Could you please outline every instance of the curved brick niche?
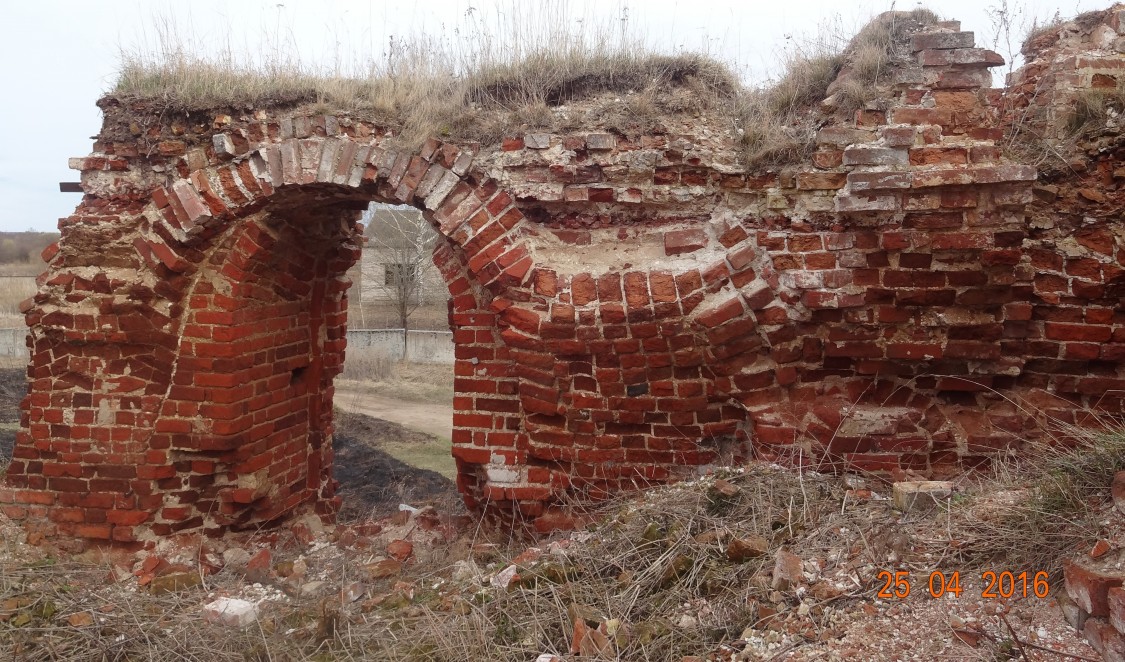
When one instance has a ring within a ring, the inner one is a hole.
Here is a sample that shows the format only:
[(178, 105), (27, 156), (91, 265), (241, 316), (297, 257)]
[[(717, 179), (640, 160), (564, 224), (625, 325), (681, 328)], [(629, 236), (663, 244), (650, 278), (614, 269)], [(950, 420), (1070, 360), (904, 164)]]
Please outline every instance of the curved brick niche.
[(1050, 419), (1074, 422), (1085, 409), (1125, 412), (1125, 228), (1121, 133), (1107, 132), (1067, 173), (1041, 174), (1001, 150), (1004, 127), (1057, 126), (1075, 92), (1123, 74), (1123, 56), (1097, 49), (1122, 35), (1121, 12), (1106, 12), (1091, 33), (1068, 33), (1012, 78), (1019, 84), (1007, 92), (982, 88), (999, 59), (949, 21), (913, 38), (915, 58), (871, 106), (821, 128), (809, 159), (780, 169), (748, 171), (737, 164), (736, 137), (707, 127), (707, 118), (667, 117), (659, 133), (627, 136), (601, 130), (513, 135), (498, 145), (480, 147), (431, 142), (415, 153), (396, 150), (381, 128), (355, 120), (282, 109), (181, 121), (112, 98), (102, 101), (107, 121), (92, 156), (75, 160), (87, 194), (51, 250), (39, 293), (27, 305), (32, 357), (24, 423), (0, 500), (6, 513), (63, 535), (130, 542), (189, 528), (213, 531), (269, 523), (307, 505), (328, 516), (337, 506), (331, 475), (332, 381), (344, 358), (347, 268), (357, 257), (357, 211), (374, 199), (421, 207), (443, 238), (435, 257), (451, 292), (450, 321), (456, 346), (453, 453), (465, 502), (478, 512), (533, 522), (540, 531), (567, 522), (560, 503), (575, 494), (593, 498), (680, 477), (749, 455), (825, 469), (951, 474), (1014, 451)]
[[(331, 475), (332, 384), (344, 360), (348, 280), (344, 274), (359, 256), (356, 220), (370, 200), (417, 204), (433, 222), (455, 227), (474, 213), (501, 263), (514, 263), (507, 235), (521, 218), (508, 197), (463, 177), (472, 155), (432, 141), (419, 155), (380, 148), (376, 137), (359, 138), (332, 127), (335, 117), (257, 125), (263, 134), (252, 149), (243, 134), (216, 133), (209, 149), (192, 148), (189, 141), (162, 141), (159, 149), (182, 154), (168, 160), (183, 176), (145, 191), (138, 182), (163, 169), (159, 162), (97, 156), (76, 160), (89, 194), (73, 216), (62, 221), (63, 238), (45, 254), (51, 265), (39, 294), (27, 304), (32, 360), (24, 430), (20, 433), (3, 497), (6, 512), (71, 537), (128, 541), (185, 530), (217, 531), (266, 524), (307, 505), (330, 516), (340, 504)], [(462, 248), (446, 240), (434, 254), (455, 298), (454, 324), (473, 335), (472, 344), (483, 345), (492, 325), (484, 282), (500, 292), (517, 279), (489, 266), (469, 273)]]

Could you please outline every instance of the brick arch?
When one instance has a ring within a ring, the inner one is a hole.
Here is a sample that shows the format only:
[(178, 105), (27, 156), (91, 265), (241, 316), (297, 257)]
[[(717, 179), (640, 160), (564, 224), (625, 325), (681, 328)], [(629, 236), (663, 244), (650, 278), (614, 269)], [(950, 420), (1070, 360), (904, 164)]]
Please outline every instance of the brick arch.
[[(452, 294), (451, 324), (476, 363), (495, 344), (495, 317), (526, 278), (531, 262), (520, 246), (522, 216), (508, 195), (466, 174), (473, 154), (432, 140), (416, 154), (383, 148), (378, 139), (314, 136), (248, 143), (237, 135), (215, 134), (209, 163), (125, 203), (87, 198), (63, 227), (61, 242), (49, 249), (49, 268), (39, 293), (25, 305), (32, 353), (30, 392), (24, 403), (28, 427), (20, 433), (2, 499), (9, 514), (45, 524), (50, 534), (130, 542), (183, 530), (219, 531), (271, 522), (307, 504), (328, 515), (339, 505), (331, 478), (332, 380), (341, 370), (345, 343), (347, 270), (359, 256), (356, 220), (368, 201), (404, 203), (419, 207), (444, 239), (434, 256)], [(481, 411), (459, 412), (454, 425), (480, 427)], [(465, 471), (460, 483), (474, 504), (472, 466), (461, 459)], [(491, 422), (473, 435), (489, 437)], [(496, 399), (495, 405), (506, 412), (512, 405)]]

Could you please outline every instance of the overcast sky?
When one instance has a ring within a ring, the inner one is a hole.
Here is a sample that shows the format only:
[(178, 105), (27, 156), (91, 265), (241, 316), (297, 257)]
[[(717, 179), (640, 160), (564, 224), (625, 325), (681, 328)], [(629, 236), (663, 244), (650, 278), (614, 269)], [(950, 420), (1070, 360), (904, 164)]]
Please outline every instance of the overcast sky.
[[(282, 0), (176, 0), (3, 0), (0, 9), (0, 131), (4, 137), (0, 158), (0, 230), (56, 230), (57, 219), (72, 212), (81, 195), (58, 193), (59, 181), (77, 181), (77, 173), (67, 169), (67, 158), (88, 154), (102, 119), (94, 101), (113, 86), (119, 66), (119, 50), (155, 44), (156, 24), (171, 22), (182, 37), (203, 44), (230, 43), (235, 49), (262, 50), (281, 42), (299, 50), (302, 61), (331, 64), (335, 58), (361, 59), (381, 53), (388, 38), (412, 33), (441, 34), (465, 27), (466, 16), (489, 17), (512, 5), (513, 0)], [(772, 76), (779, 53), (813, 36), (823, 26), (851, 34), (876, 13), (892, 8), (912, 9), (915, 3), (866, 0), (653, 0), (584, 2), (571, 0), (563, 7), (570, 21), (612, 20), (627, 12), (630, 25), (660, 50), (705, 50), (734, 65), (749, 82)], [(1112, 4), (1111, 0), (1008, 0), (1016, 52), (1020, 34), (1036, 19), (1043, 21), (1058, 12), (1065, 17)], [(945, 18), (961, 19), (963, 29), (976, 31), (978, 45), (992, 46), (995, 29), (988, 10), (999, 10), (1002, 0), (943, 0), (929, 4)], [(995, 49), (1007, 54), (1003, 40)]]

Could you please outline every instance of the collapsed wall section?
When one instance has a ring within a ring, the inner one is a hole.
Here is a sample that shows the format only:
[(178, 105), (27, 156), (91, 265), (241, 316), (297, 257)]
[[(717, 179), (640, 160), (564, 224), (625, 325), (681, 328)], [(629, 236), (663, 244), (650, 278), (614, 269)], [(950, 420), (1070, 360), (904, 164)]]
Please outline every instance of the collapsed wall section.
[[(630, 136), (596, 127), (569, 133), (528, 132), (484, 148), (430, 140), (419, 150), (401, 149), (384, 127), (347, 117), (280, 109), (170, 119), (140, 100), (104, 99), (106, 123), (92, 156), (75, 160), (87, 195), (45, 256), (50, 268), (26, 308), (32, 357), (24, 421), (0, 501), (6, 513), (66, 536), (134, 542), (180, 530), (222, 530), (268, 524), (310, 504), (329, 516), (338, 504), (331, 475), (332, 381), (344, 358), (348, 267), (356, 260), (358, 212), (372, 200), (416, 205), (440, 233), (434, 259), (450, 290), (450, 321), (456, 347), (453, 453), (464, 498), (474, 510), (547, 529), (571, 523), (560, 504), (576, 493), (594, 499), (754, 456), (823, 469), (943, 475), (986, 464), (1054, 421), (1079, 422), (1082, 411), (1123, 412), (1125, 324), (1120, 304), (1125, 261), (1119, 147), (1106, 150), (1079, 180), (1044, 182), (1035, 164), (1013, 160), (1003, 139), (1017, 109), (1031, 106), (1022, 87), (1007, 93), (985, 87), (1000, 58), (949, 21), (912, 36), (911, 63), (855, 117), (819, 128), (808, 161), (776, 169), (748, 169), (738, 161), (736, 136), (722, 117), (668, 116), (661, 130)], [(1120, 34), (1119, 12), (1099, 22)], [(1036, 113), (1024, 125), (1056, 120)]]

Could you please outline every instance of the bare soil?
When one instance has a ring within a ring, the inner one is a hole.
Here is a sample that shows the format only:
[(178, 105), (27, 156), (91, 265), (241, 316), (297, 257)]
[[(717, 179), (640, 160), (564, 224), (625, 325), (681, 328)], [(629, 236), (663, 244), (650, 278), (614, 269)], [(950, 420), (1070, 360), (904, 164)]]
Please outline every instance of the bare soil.
[(339, 493), (344, 499), (341, 517), (345, 521), (363, 517), (378, 518), (397, 511), (400, 503), (416, 507), (433, 504), (442, 513), (460, 512), (463, 506), (453, 482), (439, 473), (404, 463), (380, 448), (386, 444), (425, 446), (438, 442), (432, 436), (406, 428), (399, 424), (360, 414), (337, 409), (334, 439), (334, 475), (340, 483)]
[(16, 434), (19, 427), (20, 413), (20, 402), (27, 393), (26, 373), (24, 369), (0, 369), (0, 467), (5, 466), (11, 458)]
[[(453, 408), (450, 402), (426, 402), (408, 401), (403, 397), (396, 397), (386, 392), (386, 388), (380, 389), (378, 384), (345, 380), (337, 380), (334, 402), (340, 408), (379, 419), (393, 421), (414, 430), (445, 440), (450, 440), (452, 431)], [(392, 385), (400, 391), (405, 390), (406, 385), (399, 382)], [(445, 366), (441, 366), (442, 372), (453, 372)]]

